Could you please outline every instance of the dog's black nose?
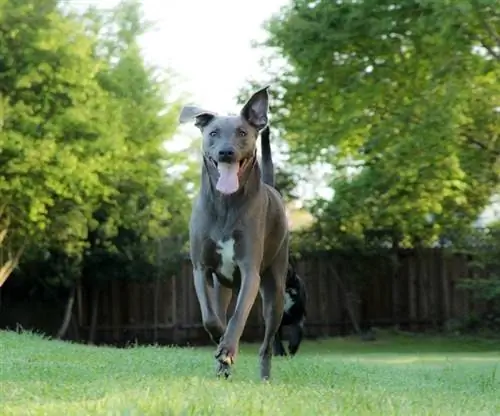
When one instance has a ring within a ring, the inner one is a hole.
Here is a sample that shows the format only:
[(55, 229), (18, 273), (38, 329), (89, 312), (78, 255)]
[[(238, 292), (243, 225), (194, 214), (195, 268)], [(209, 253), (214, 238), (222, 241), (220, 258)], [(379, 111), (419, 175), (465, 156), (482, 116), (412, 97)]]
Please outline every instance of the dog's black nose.
[(225, 162), (229, 163), (233, 161), (235, 154), (234, 150), (230, 149), (222, 149), (224, 150), (220, 150), (218, 154), (219, 158), (219, 162)]

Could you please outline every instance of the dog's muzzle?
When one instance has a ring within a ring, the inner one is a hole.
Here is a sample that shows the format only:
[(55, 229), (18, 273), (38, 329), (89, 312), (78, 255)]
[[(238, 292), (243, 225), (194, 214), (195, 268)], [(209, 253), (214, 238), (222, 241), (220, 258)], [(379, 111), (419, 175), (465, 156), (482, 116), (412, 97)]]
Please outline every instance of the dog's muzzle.
[[(218, 163), (235, 163), (236, 161), (237, 160), (227, 158), (225, 155), (224, 158), (219, 157), (217, 161), (212, 157), (206, 153), (205, 158), (205, 159), (209, 161), (212, 166), (216, 168), (218, 167)], [(242, 158), (244, 159), (239, 160), (239, 171), (242, 172), (250, 163), (251, 162), (255, 160), (256, 156), (251, 156), (253, 157)]]
[(233, 149), (223, 149), (218, 152), (218, 162), (221, 163), (235, 163), (236, 161), (236, 155)]

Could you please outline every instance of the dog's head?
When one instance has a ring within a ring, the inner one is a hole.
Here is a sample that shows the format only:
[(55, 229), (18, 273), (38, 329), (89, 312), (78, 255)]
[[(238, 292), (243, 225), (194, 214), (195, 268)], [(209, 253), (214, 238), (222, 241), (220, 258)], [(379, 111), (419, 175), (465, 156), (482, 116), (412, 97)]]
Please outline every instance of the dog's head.
[(192, 106), (186, 106), (182, 109), (179, 119), (180, 124), (192, 121), (201, 130), (203, 138), (202, 149), (205, 163), (210, 177), (216, 184), (217, 190), (224, 194), (232, 194), (239, 189), (241, 184), (248, 175), (256, 161), (256, 145), (259, 132), (268, 124), (268, 86), (254, 93), (242, 108), (239, 115), (219, 115), (213, 112)]

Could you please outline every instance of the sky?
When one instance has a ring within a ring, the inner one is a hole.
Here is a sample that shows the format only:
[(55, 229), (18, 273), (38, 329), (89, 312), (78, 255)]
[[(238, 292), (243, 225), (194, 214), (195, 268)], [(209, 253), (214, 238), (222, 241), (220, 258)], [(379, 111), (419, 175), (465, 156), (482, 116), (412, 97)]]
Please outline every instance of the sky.
[(251, 42), (256, 39), (262, 39), (264, 35), (260, 25), (283, 5), (287, 3), (287, 0), (254, 0), (247, 2), (232, 0), (143, 0), (146, 17), (158, 21), (158, 27), (156, 33), (148, 35), (143, 41), (145, 57), (162, 66), (171, 68), (179, 74), (182, 84), (178, 85), (191, 95), (194, 102), (220, 112), (235, 111), (235, 96), (247, 79), (262, 72), (258, 62), (260, 55), (259, 50), (251, 48)]
[[(235, 111), (235, 96), (248, 79), (262, 73), (259, 63), (260, 51), (251, 47), (251, 41), (264, 38), (265, 34), (261, 27), (264, 21), (289, 1), (285, 0), (253, 0), (249, 2), (234, 0), (142, 0), (145, 19), (152, 20), (156, 25), (155, 30), (144, 37), (141, 41), (145, 58), (150, 62), (160, 67), (173, 69), (178, 76), (177, 89), (189, 95), (191, 101), (219, 112)], [(118, 0), (65, 0), (80, 9), (90, 5), (97, 5), (103, 8), (111, 7), (117, 4)]]

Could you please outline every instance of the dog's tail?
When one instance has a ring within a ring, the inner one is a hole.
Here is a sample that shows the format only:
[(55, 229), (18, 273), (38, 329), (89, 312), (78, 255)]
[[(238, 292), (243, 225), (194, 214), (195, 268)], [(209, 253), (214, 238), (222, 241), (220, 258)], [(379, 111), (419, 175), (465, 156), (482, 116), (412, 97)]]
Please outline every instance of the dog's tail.
[(261, 139), (262, 161), (262, 176), (263, 182), (275, 188), (275, 177), (274, 166), (272, 158), (270, 142), (270, 129), (268, 125), (261, 131)]

